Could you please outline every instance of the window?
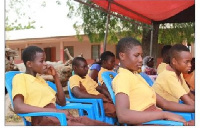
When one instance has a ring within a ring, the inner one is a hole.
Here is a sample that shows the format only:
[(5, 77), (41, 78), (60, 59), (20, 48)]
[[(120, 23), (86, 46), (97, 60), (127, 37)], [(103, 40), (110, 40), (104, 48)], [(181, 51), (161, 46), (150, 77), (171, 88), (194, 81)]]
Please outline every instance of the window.
[(92, 45), (92, 49), (91, 53), (92, 51), (91, 55), (92, 59), (95, 59), (99, 58), (100, 54), (100, 45)]
[[(64, 49), (64, 51), (67, 47), (69, 51), (69, 52), (72, 57), (74, 57), (74, 47), (72, 46), (65, 46)], [(64, 52), (64, 58), (65, 60), (69, 60), (69, 58), (65, 51)]]
[(51, 61), (51, 48), (44, 48), (44, 50), (46, 54), (46, 61)]

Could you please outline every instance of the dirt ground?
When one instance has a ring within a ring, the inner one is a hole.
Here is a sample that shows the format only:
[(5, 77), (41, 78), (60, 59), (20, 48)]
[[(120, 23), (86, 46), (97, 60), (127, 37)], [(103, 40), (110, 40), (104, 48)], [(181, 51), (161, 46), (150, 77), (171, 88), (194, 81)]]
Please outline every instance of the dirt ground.
[(5, 126), (24, 126), (24, 125), (23, 121), (19, 122), (5, 122)]
[[(13, 114), (13, 115), (5, 117), (5, 121), (4, 125), (7, 126), (24, 126), (23, 120), (18, 116), (15, 114)], [(69, 110), (69, 111), (72, 115), (76, 117), (80, 115), (78, 115), (78, 110), (72, 109)]]

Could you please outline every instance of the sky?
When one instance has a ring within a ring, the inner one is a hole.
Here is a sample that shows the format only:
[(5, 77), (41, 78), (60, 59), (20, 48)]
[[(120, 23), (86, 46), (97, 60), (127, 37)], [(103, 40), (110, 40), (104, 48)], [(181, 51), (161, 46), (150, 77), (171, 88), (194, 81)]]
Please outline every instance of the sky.
[[(44, 29), (56, 31), (64, 31), (66, 30), (70, 32), (74, 31), (73, 28), (73, 24), (76, 20), (80, 21), (81, 19), (80, 18), (70, 19), (66, 18), (66, 15), (68, 10), (66, 7), (65, 3), (63, 3), (59, 6), (55, 4), (55, 0), (48, 0), (47, 7), (43, 8), (39, 6), (38, 2), (41, 2), (41, 0), (29, 0), (32, 1), (32, 8), (26, 8), (27, 12), (28, 13), (32, 15), (32, 19), (36, 20), (36, 27), (39, 31), (40, 26), (43, 26)], [(200, 8), (196, 8), (200, 6), (200, 2), (199, 0), (195, 0), (196, 11), (195, 16), (196, 14), (195, 24), (195, 48), (196, 46), (195, 54), (196, 66), (196, 72), (195, 87), (197, 91), (196, 94), (196, 114), (197, 112), (196, 118), (197, 118), (196, 122), (197, 126), (200, 126), (200, 120), (199, 122), (200, 114), (200, 105), (199, 107), (200, 99), (200, 93), (198, 92), (200, 89), (200, 81), (199, 76), (200, 66), (200, 54), (198, 48), (200, 48), (200, 15), (199, 17)], [(5, 0), (0, 0), (0, 51), (0, 58), (1, 62), (0, 69), (0, 79), (2, 84), (3, 82), (4, 84), (4, 80), (5, 66), (4, 68), (5, 52), (4, 50), (5, 46), (5, 33), (4, 29), (5, 25)], [(4, 118), (0, 118), (0, 125), (4, 127)], [(3, 83), (1, 87), (0, 91), (2, 91), (0, 94), (4, 94), (4, 88)], [(0, 95), (0, 101), (4, 103), (4, 96)], [(4, 109), (2, 107), (1, 110), (0, 108), (1, 113), (4, 113)], [(12, 18), (15, 15), (11, 15)], [(5, 106), (1, 105), (1, 107)]]
[[(56, 36), (61, 35), (59, 36), (68, 35), (70, 34), (75, 35), (76, 34), (74, 28), (73, 29), (73, 24), (77, 21), (82, 22), (81, 18), (79, 17), (67, 18), (68, 8), (66, 4), (66, 0), (59, 0), (61, 1), (61, 5), (57, 5), (56, 2), (56, 0), (28, 0), (21, 10), (22, 11), (24, 11), (26, 15), (27, 16), (31, 17), (31, 19), (35, 21), (35, 25), (34, 23), (35, 28), (34, 30), (35, 32), (38, 31), (39, 36), (45, 35), (43, 36), (50, 35), (54, 35)], [(11, 11), (10, 12), (8, 16), (11, 22), (17, 19), (16, 15), (17, 14)], [(27, 18), (24, 18), (20, 20), (18, 19), (22, 24), (27, 24), (28, 22)], [(41, 6), (41, 5), (43, 1), (46, 1), (46, 7)], [(33, 35), (29, 35), (33, 38), (34, 35), (38, 37), (36, 34), (33, 34)], [(78, 4), (78, 3), (72, 0), (73, 3)], [(6, 8), (8, 8), (8, 3), (8, 2), (7, 1)], [(17, 7), (20, 5), (14, 5)], [(6, 34), (7, 37), (10, 34)], [(15, 34), (13, 34), (16, 36), (19, 36)], [(27, 6), (30, 5), (32, 6)], [(18, 35), (21, 36), (23, 35)]]

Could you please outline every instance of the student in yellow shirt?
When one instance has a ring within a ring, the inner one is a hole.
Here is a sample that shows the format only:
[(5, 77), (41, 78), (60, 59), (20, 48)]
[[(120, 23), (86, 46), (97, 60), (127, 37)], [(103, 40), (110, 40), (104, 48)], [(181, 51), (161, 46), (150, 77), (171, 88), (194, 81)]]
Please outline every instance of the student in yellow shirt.
[(116, 117), (116, 112), (115, 107), (110, 97), (109, 91), (104, 88), (104, 87), (97, 85), (99, 84), (92, 79), (92, 78), (87, 75), (88, 69), (87, 63), (85, 59), (81, 57), (77, 57), (73, 59), (72, 63), (72, 67), (75, 73), (75, 75), (71, 76), (69, 79), (69, 84), (73, 94), (78, 98), (99, 98), (103, 99), (103, 103), (106, 116), (112, 117)]
[[(104, 51), (106, 52), (102, 53), (101, 58), (101, 69), (98, 73), (98, 83), (101, 85), (103, 85), (103, 80), (101, 76), (102, 73), (106, 71), (113, 71), (113, 70), (115, 66), (115, 56), (112, 52), (108, 51)], [(106, 89), (108, 88), (104, 85)]]
[(170, 63), (168, 67), (163, 72), (158, 75), (156, 81), (155, 81), (153, 86), (152, 86), (156, 92), (158, 94), (168, 101), (173, 101), (178, 103), (179, 101), (180, 100), (181, 100), (186, 104), (194, 106), (194, 94), (191, 93), (190, 90), (187, 85), (182, 73), (186, 73), (191, 70), (191, 64), (192, 56), (188, 48), (185, 46), (181, 44), (176, 44), (170, 49), (169, 53), (170, 59)]
[(98, 83), (98, 80), (102, 81), (102, 80), (101, 76), (99, 76), (99, 71), (100, 73), (101, 74), (105, 69), (105, 71), (108, 70), (113, 70), (113, 69), (115, 65), (115, 56), (112, 52), (108, 51), (106, 51), (102, 53), (100, 57), (100, 60), (97, 62), (93, 64), (92, 65), (89, 70), (88, 74), (92, 79)]
[[(19, 74), (15, 75), (12, 82), (13, 82), (12, 96), (13, 96), (14, 111), (17, 113), (43, 112), (58, 112), (65, 113), (66, 115), (68, 125), (110, 125), (99, 121), (92, 120), (86, 117), (74, 117), (68, 112), (69, 111), (56, 109), (55, 105), (56, 103), (62, 106), (66, 105), (66, 101), (64, 92), (57, 73), (56, 70), (45, 62), (46, 58), (46, 55), (44, 51), (40, 48), (36, 46), (30, 46), (26, 48), (25, 48), (22, 54), (22, 58), (24, 63), (26, 67), (26, 72), (24, 73)], [(31, 121), (31, 125), (60, 125), (60, 123), (57, 118), (53, 117), (43, 116), (31, 117), (26, 120)], [(49, 86), (48, 85), (43, 78), (38, 75), (39, 74), (47, 74), (52, 75), (55, 81), (56, 86), (57, 90), (57, 93)]]
[(170, 45), (164, 45), (161, 51), (161, 54), (163, 61), (158, 65), (157, 70), (157, 74), (161, 73), (162, 71), (166, 69), (167, 65), (170, 63), (169, 50), (172, 46)]
[(164, 99), (156, 93), (140, 75), (134, 72), (141, 68), (142, 64), (142, 57), (143, 53), (140, 41), (130, 37), (127, 37), (120, 40), (117, 45), (117, 52), (116, 56), (120, 61), (120, 67), (117, 75), (114, 79), (112, 83), (113, 90), (116, 96), (116, 111), (119, 122), (134, 125), (140, 124), (144, 122), (161, 119), (173, 120), (176, 121), (184, 122), (184, 125), (194, 125), (194, 120), (187, 122), (180, 116), (170, 112), (162, 111), (161, 108), (166, 110), (183, 112), (184, 111), (190, 112), (194, 112), (194, 107), (190, 107), (189, 105), (179, 104), (174, 102), (168, 101)]

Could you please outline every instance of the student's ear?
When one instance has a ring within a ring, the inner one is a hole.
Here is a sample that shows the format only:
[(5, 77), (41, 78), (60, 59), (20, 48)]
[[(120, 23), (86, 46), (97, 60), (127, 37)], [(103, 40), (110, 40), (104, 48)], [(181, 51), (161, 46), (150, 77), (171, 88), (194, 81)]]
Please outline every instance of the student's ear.
[(175, 58), (172, 58), (172, 62), (170, 62), (174, 65), (175, 65), (177, 61), (176, 60)]
[(73, 66), (72, 69), (75, 71), (77, 68), (77, 66)]
[(124, 60), (125, 58), (125, 53), (121, 52), (120, 51), (119, 56), (120, 60)]
[(31, 67), (32, 67), (31, 61), (27, 61), (26, 64), (26, 66), (30, 68)]

